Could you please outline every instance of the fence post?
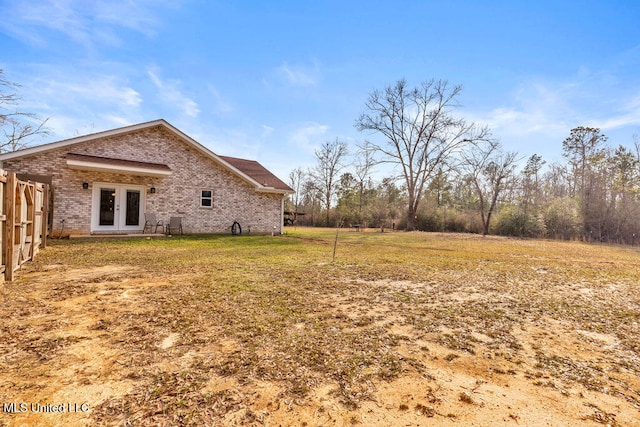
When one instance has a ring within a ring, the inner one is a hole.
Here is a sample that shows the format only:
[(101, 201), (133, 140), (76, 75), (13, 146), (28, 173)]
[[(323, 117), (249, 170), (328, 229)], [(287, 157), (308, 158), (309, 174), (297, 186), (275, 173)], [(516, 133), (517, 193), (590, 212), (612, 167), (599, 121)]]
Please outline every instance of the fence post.
[(4, 195), (4, 210), (6, 215), (4, 239), (5, 269), (5, 279), (12, 282), (15, 268), (14, 263), (15, 219), (16, 175), (13, 171), (7, 174), (7, 180)]
[(43, 188), (41, 212), (42, 218), (41, 223), (42, 227), (41, 234), (41, 248), (46, 248), (47, 242), (48, 225), (49, 207), (49, 184), (42, 184)]
[[(27, 201), (26, 212), (26, 219), (27, 223), (22, 225), (26, 227), (25, 233), (26, 235), (25, 243), (29, 245), (28, 253), (28, 257), (23, 257), (24, 259), (21, 264), (25, 261), (33, 259), (33, 258), (37, 252), (36, 245), (37, 241), (36, 236), (36, 183), (27, 182), (25, 189), (25, 197)], [(25, 251), (22, 247), (21, 250)]]
[(7, 219), (5, 207), (4, 203), (6, 188), (5, 189), (7, 180), (6, 178), (7, 172), (0, 169), (0, 262), (0, 278), (4, 279), (6, 268), (5, 254), (6, 240), (7, 239), (5, 230)]

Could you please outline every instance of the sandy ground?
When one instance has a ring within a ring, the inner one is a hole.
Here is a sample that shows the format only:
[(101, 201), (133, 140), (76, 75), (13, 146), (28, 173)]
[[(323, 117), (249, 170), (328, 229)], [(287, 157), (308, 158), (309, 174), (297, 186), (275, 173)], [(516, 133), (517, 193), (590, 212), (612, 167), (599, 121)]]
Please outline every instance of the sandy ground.
[[(384, 297), (374, 306), (354, 296), (327, 295), (323, 303), (340, 316), (367, 316), (375, 326), (387, 329), (399, 342), (394, 351), (406, 361), (401, 374), (387, 381), (376, 376), (365, 377), (355, 393), (367, 395), (356, 406), (345, 404), (335, 392), (338, 385), (330, 380), (316, 383), (305, 396), (291, 395), (280, 381), (265, 381), (258, 376), (235, 377), (206, 370), (196, 388), (183, 387), (191, 378), (179, 378), (186, 402), (200, 402), (192, 411), (201, 411), (204, 404), (211, 413), (204, 421), (210, 425), (322, 426), (333, 425), (395, 426), (464, 425), (564, 426), (583, 425), (640, 426), (640, 381), (638, 367), (619, 363), (623, 355), (616, 336), (603, 330), (576, 329), (575, 324), (542, 317), (520, 323), (512, 332), (520, 346), (491, 345), (492, 338), (478, 331), (467, 337), (474, 350), (451, 346), (441, 337), (453, 337), (455, 331), (438, 326), (432, 330), (417, 328)], [(113, 321), (124, 316), (133, 319), (149, 312), (146, 302), (153, 289), (181, 284), (180, 273), (154, 278), (128, 266), (109, 266), (72, 270), (62, 265), (48, 265), (38, 271), (25, 268), (18, 281), (1, 285), (5, 316), (0, 359), (0, 426), (56, 426), (145, 424), (148, 420), (136, 416), (136, 406), (155, 398), (149, 382), (141, 383), (152, 372), (160, 377), (157, 394), (167, 393), (162, 384), (178, 384), (178, 377), (201, 361), (221, 363), (236, 352), (243, 344), (226, 337), (202, 344), (185, 342), (183, 335), (169, 327), (150, 331), (143, 345), (134, 340), (138, 332)], [(381, 295), (401, 292), (410, 293), (428, 292), (436, 285), (390, 281), (361, 282)], [(447, 293), (448, 299), (461, 304), (488, 296), (472, 291)], [(153, 425), (189, 424), (184, 419), (165, 417)], [(143, 363), (137, 360), (132, 342), (152, 356)], [(292, 325), (290, 334), (303, 334), (310, 324), (303, 322)], [(10, 403), (26, 405), (25, 412), (6, 413)], [(584, 295), (594, 292), (588, 285), (573, 291)], [(547, 366), (541, 366), (540, 351), (549, 356)], [(148, 394), (139, 391), (142, 383)], [(209, 396), (205, 402), (198, 396)]]

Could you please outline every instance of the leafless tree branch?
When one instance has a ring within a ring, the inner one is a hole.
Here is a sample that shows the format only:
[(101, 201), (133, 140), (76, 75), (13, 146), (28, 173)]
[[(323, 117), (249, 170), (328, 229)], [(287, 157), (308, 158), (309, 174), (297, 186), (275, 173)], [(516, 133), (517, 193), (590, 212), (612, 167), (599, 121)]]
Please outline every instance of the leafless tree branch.
[(18, 107), (20, 99), (16, 91), (22, 86), (8, 80), (4, 76), (4, 71), (0, 68), (0, 126), (3, 136), (0, 140), (0, 153), (14, 151), (23, 148), (29, 144), (34, 137), (41, 137), (49, 134), (49, 130), (46, 126), (47, 119), (41, 120), (35, 114), (19, 111)]

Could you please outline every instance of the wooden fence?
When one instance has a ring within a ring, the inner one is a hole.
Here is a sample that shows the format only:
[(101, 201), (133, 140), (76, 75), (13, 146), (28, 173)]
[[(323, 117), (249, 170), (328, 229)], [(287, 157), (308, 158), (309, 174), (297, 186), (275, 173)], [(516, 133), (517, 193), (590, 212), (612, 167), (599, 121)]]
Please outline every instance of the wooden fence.
[(0, 170), (0, 197), (2, 201), (0, 205), (0, 240), (2, 251), (2, 264), (0, 270), (5, 280), (11, 281), (14, 277), (14, 273), (21, 265), (30, 260), (38, 253), (39, 249), (46, 246), (46, 238), (48, 226), (48, 185), (35, 182), (18, 180), (15, 173)]

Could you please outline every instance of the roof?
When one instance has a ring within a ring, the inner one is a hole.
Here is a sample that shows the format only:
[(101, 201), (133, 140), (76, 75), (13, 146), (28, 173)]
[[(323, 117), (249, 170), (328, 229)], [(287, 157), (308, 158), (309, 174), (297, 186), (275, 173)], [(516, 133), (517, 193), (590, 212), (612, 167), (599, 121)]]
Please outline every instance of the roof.
[(276, 190), (281, 190), (289, 192), (293, 192), (293, 190), (285, 183), (273, 174), (258, 162), (256, 161), (224, 156), (218, 156), (222, 159), (247, 175), (250, 176), (265, 187), (270, 187)]
[[(0, 162), (45, 152), (89, 141), (110, 137), (123, 135), (155, 127), (163, 128), (179, 138), (206, 156), (249, 183), (256, 187), (256, 191), (265, 192), (272, 192), (286, 194), (294, 192), (287, 185), (257, 162), (241, 159), (219, 156), (163, 119), (151, 121), (77, 137), (41, 145), (7, 153), (0, 154)], [(122, 167), (147, 168), (151, 165), (150, 169), (161, 170), (157, 168), (163, 166), (170, 172), (169, 166), (147, 162), (143, 165), (132, 163), (145, 163), (122, 159), (114, 159), (100, 158), (96, 156), (86, 156), (94, 159), (67, 159), (67, 163), (86, 160), (90, 163), (98, 164), (100, 163), (117, 164), (117, 162), (134, 162), (127, 164), (119, 163)], [(80, 156), (70, 152), (67, 156)]]
[(73, 153), (68, 153), (65, 155), (67, 166), (72, 169), (95, 171), (114, 172), (146, 176), (153, 176), (160, 177), (170, 175), (172, 172), (168, 165), (163, 164), (112, 158)]

